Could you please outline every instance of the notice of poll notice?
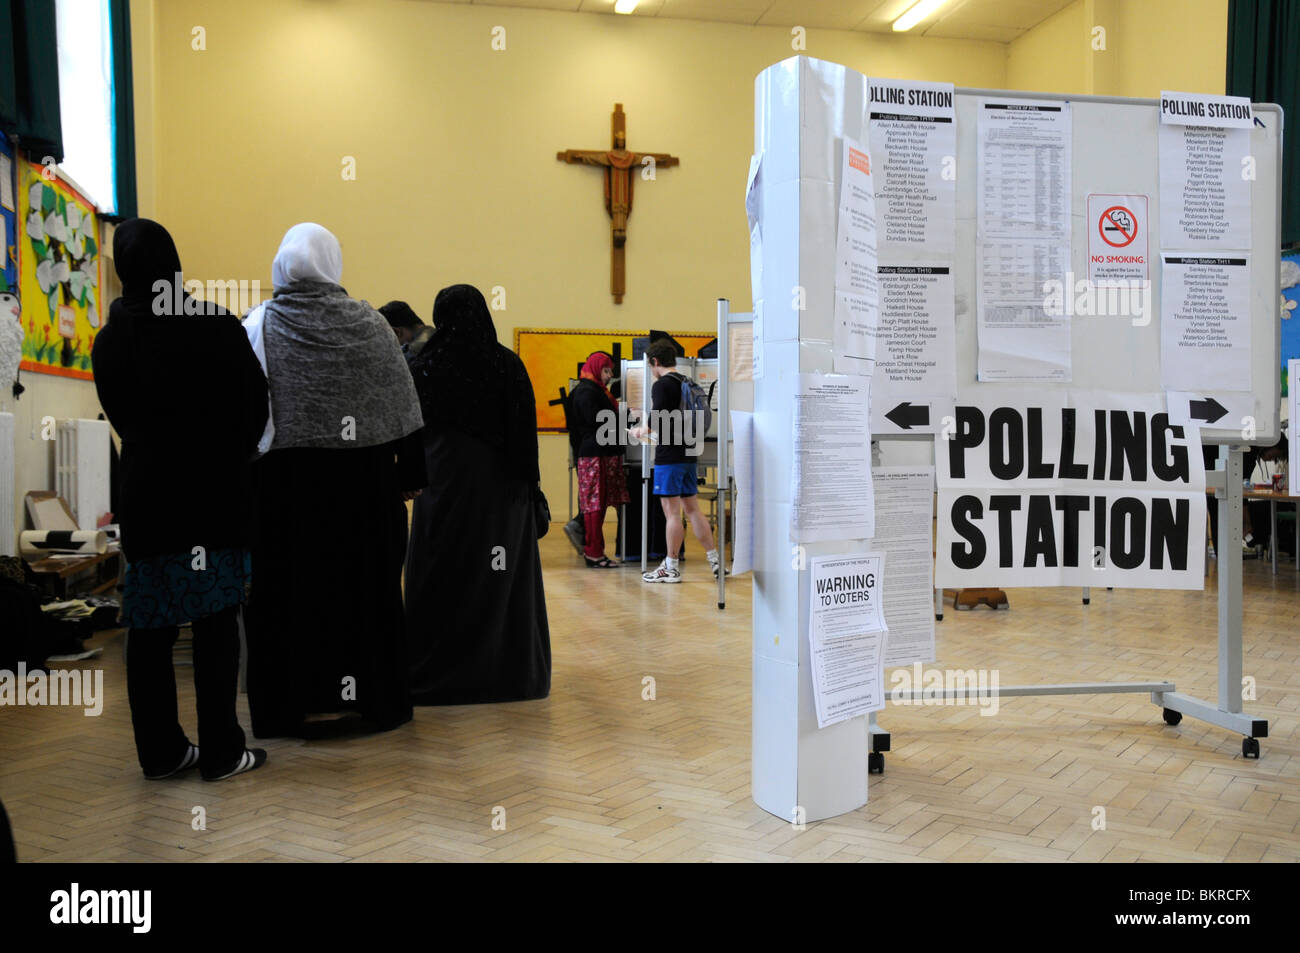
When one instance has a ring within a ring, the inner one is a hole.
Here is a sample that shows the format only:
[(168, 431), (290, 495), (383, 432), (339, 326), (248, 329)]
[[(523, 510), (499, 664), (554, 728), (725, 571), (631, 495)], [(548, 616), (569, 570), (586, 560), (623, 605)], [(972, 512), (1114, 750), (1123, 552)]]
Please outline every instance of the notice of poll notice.
[(1070, 104), (1062, 100), (980, 99), (977, 136), (977, 380), (1067, 382), (1071, 379), (1071, 317), (1068, 313), (1049, 314), (1044, 303), (1044, 288), (1051, 282), (1064, 282), (1069, 264), (1071, 222), (1072, 114)]

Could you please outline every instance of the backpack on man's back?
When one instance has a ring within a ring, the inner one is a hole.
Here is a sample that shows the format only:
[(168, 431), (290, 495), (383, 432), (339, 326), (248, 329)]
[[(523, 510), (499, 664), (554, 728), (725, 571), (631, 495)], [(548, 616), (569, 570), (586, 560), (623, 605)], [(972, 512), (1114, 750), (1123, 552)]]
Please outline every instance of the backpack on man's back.
[(680, 408), (684, 413), (689, 412), (703, 414), (695, 420), (702, 420), (703, 426), (698, 432), (702, 435), (707, 434), (712, 424), (712, 414), (710, 394), (705, 392), (701, 385), (686, 375), (674, 371), (673, 374), (679, 379), (681, 386)]

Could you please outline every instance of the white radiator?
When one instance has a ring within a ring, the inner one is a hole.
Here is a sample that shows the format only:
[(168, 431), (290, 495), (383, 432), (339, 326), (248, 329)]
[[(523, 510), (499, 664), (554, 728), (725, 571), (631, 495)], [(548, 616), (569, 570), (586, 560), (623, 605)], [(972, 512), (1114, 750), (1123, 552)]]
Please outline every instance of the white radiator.
[(110, 510), (110, 430), (107, 421), (84, 419), (59, 420), (55, 447), (56, 463), (56, 491), (67, 503), (81, 530), (95, 530), (100, 517)]
[(15, 416), (10, 413), (0, 413), (0, 555), (7, 556), (16, 555), (16, 541), (19, 528), (15, 521), (15, 428)]

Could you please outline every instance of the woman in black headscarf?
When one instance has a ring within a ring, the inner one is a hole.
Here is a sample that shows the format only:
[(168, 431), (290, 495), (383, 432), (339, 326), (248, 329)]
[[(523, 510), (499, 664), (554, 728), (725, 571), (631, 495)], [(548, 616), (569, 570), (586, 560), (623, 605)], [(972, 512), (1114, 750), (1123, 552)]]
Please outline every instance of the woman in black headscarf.
[(534, 394), (526, 370), (517, 356), (499, 343), (482, 293), (467, 284), (444, 288), (436, 298), (433, 316), (435, 334), (411, 366), (425, 421), (424, 438), (428, 485), (414, 506), (406, 573), (406, 611), (413, 700), (416, 704), (465, 704), (538, 699), (549, 694), (551, 655), (533, 501), (539, 478)]
[[(189, 297), (183, 290), (179, 257), (169, 233), (155, 221), (134, 218), (119, 225), (114, 236), (114, 261), (123, 288), (92, 348), (95, 383), (101, 404), (122, 442), (119, 522), (127, 565), (124, 582), (123, 620), (129, 628), (127, 648), (128, 690), (138, 758), (147, 779), (164, 778), (198, 765), (205, 780), (216, 780), (259, 767), (265, 760), (264, 750), (248, 750), (235, 711), (239, 658), (238, 613), (250, 573), (250, 548), (253, 541), (253, 504), (249, 463), (267, 419), (267, 383), (239, 322), (225, 310)], [(191, 745), (179, 723), (171, 652), (180, 625), (191, 622), (200, 747)]]

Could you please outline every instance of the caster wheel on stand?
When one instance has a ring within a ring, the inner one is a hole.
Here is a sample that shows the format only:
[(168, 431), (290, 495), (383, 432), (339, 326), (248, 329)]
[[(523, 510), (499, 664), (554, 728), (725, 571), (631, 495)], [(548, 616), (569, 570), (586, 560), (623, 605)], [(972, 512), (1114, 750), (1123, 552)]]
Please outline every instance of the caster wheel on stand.
[(1163, 714), (1164, 721), (1171, 726), (1177, 726), (1181, 721), (1183, 716), (1181, 712), (1165, 708)]
[(1242, 744), (1242, 753), (1244, 758), (1249, 758), (1258, 759), (1260, 756), (1260, 748), (1258, 739), (1251, 737), (1244, 737)]
[(884, 770), (884, 757), (883, 753), (877, 752), (870, 752), (868, 755), (868, 768), (869, 774), (883, 774)]

